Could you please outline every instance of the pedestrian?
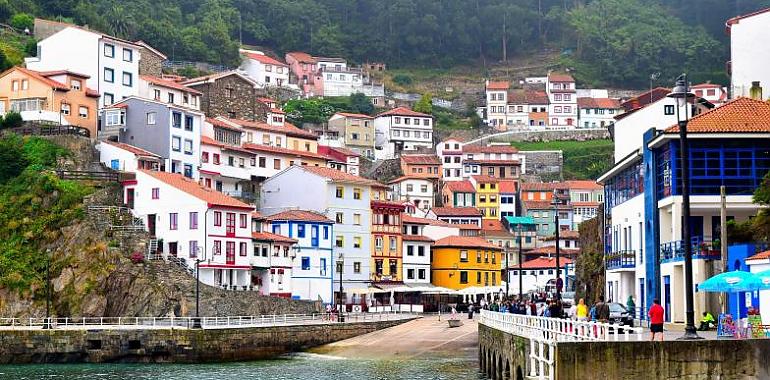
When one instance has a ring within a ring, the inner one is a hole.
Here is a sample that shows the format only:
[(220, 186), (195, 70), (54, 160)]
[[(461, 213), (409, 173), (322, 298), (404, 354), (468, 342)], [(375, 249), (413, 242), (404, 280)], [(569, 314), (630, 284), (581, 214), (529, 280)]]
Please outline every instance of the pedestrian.
[(496, 301), (490, 306), (490, 310), (494, 312), (498, 312), (499, 310), (499, 306), (497, 301)]
[(474, 309), (474, 305), (473, 303), (469, 303), (468, 308), (468, 319), (473, 319)]
[(590, 321), (596, 321), (597, 319), (596, 310), (596, 306), (597, 305), (593, 304), (589, 311), (589, 315)]
[(599, 300), (595, 306), (596, 308), (596, 319), (600, 322), (605, 323), (609, 321), (610, 313), (609, 305), (604, 302), (604, 297), (599, 295)]
[(563, 317), (562, 312), (563, 312), (559, 300), (553, 300), (549, 307), (549, 314), (551, 318), (561, 318)]
[(576, 315), (578, 321), (586, 321), (588, 317), (588, 309), (583, 298), (582, 297), (579, 301), (575, 311)]
[(626, 304), (627, 309), (632, 319), (636, 317), (636, 306), (632, 295), (629, 295)]
[(664, 314), (664, 310), (657, 298), (653, 299), (653, 305), (651, 306), (648, 314), (650, 319), (651, 342), (655, 340), (656, 334), (659, 334), (661, 343), (663, 340), (663, 332)]

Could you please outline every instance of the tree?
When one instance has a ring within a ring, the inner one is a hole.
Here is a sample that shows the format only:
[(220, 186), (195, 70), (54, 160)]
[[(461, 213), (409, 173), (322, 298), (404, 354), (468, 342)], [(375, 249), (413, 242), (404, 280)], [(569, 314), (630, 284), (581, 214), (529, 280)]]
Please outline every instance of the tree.
[(34, 26), (34, 17), (28, 14), (24, 13), (15, 13), (11, 18), (9, 22), (11, 26), (17, 29), (22, 30), (27, 29), (31, 31)]
[(417, 112), (428, 114), (432, 114), (433, 109), (432, 102), (432, 96), (430, 93), (426, 93), (421, 96), (419, 101), (414, 105), (413, 110)]
[(24, 155), (23, 143), (23, 139), (16, 135), (11, 135), (0, 139), (0, 184), (4, 183), (10, 179), (18, 176), (24, 169), (28, 165)]
[(375, 109), (370, 99), (362, 93), (354, 93), (349, 96), (349, 104), (350, 112), (359, 113), (368, 115), (372, 115)]
[(17, 112), (11, 111), (6, 113), (4, 118), (2, 120), (2, 124), (0, 125), (0, 129), (8, 129), (20, 127), (22, 126), (23, 122), (22, 116)]
[(4, 51), (0, 48), (0, 72), (3, 72), (13, 66), (12, 64), (7, 58)]
[(603, 235), (601, 217), (604, 213), (602, 205), (597, 212), (598, 217), (582, 222), (579, 226), (579, 238), (581, 249), (581, 253), (576, 260), (575, 264), (576, 292), (576, 298), (585, 298), (586, 303), (590, 304), (604, 293), (604, 256)]

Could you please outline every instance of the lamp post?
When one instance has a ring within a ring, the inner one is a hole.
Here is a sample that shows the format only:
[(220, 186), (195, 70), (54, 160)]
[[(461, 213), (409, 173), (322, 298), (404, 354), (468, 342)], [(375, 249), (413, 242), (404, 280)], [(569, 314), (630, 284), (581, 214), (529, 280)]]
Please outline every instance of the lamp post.
[(554, 207), (555, 234), (555, 239), (556, 277), (555, 283), (556, 293), (555, 299), (560, 301), (561, 297), (561, 287), (559, 286), (560, 278), (560, 259), (559, 224), (558, 204), (557, 193), (554, 189), (552, 204)]
[(43, 325), (43, 329), (48, 329), (52, 328), (49, 321), (50, 315), (50, 306), (51, 300), (50, 285), (50, 270), (51, 254), (51, 250), (47, 248), (46, 253), (47, 260), (46, 263), (46, 309), (45, 320)]
[(338, 296), (339, 298), (337, 306), (338, 307), (339, 315), (338, 322), (344, 322), (343, 311), (340, 307), (344, 308), (343, 295), (343, 283), (344, 261), (344, 257), (342, 253), (340, 253), (338, 258), (340, 279), (339, 286), (339, 291)]
[[(675, 88), (666, 96), (676, 100), (676, 112), (679, 131), (680, 146), (682, 211), (682, 219), (681, 223), (684, 251), (684, 258), (686, 310), (686, 322), (685, 333), (680, 339), (703, 339), (697, 335), (694, 318), (694, 296), (692, 258), (691, 232), (689, 227), (690, 211), (689, 186), (689, 150), (687, 138), (687, 126), (689, 119), (689, 114), (688, 110), (689, 100), (696, 96), (689, 91), (686, 74), (682, 74), (677, 78)], [(684, 115), (679, 111), (684, 107)]]
[(196, 286), (195, 290), (196, 294), (195, 311), (195, 317), (193, 320), (193, 328), (202, 328), (199, 312), (200, 288), (200, 262), (202, 261), (200, 255), (201, 250), (200, 247), (196, 247), (195, 271), (196, 273)]

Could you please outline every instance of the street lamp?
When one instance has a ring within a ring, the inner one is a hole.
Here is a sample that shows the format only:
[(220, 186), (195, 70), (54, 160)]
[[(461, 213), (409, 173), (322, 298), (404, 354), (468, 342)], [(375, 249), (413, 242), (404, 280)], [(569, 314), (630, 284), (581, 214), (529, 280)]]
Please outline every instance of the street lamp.
[(344, 258), (343, 253), (340, 253), (338, 257), (338, 263), (340, 278), (339, 287), (339, 291), (338, 295), (339, 299), (337, 305), (339, 311), (339, 315), (338, 322), (344, 322), (343, 311), (340, 307), (341, 305), (344, 309), (343, 294), (343, 282), (344, 262)]
[[(690, 211), (689, 186), (689, 149), (687, 139), (687, 126), (689, 119), (688, 105), (691, 99), (695, 97), (689, 90), (686, 74), (682, 74), (677, 78), (675, 88), (666, 96), (676, 100), (676, 113), (679, 131), (680, 146), (682, 211), (682, 234), (683, 238), (685, 270), (686, 321), (685, 334), (679, 339), (703, 339), (697, 335), (694, 319), (694, 309), (693, 300), (694, 296), (692, 260), (691, 232), (689, 227)], [(684, 107), (684, 113), (679, 111)]]
[(201, 322), (199, 314), (200, 284), (200, 263), (203, 259), (200, 254), (201, 252), (201, 248), (196, 246), (196, 257), (195, 261), (196, 283), (196, 290), (195, 317), (193, 320), (193, 328), (202, 328)]

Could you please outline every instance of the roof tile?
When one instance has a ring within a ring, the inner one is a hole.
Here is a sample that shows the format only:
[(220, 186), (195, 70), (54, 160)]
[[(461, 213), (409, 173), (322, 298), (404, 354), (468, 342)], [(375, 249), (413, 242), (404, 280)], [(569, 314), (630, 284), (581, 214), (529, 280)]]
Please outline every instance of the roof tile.
[(445, 188), (452, 192), (472, 193), (476, 192), (474, 185), (468, 180), (464, 180), (462, 181), (450, 181), (445, 183)]
[(431, 209), (436, 215), (440, 217), (445, 216), (454, 216), (477, 217), (481, 217), (481, 212), (477, 208), (473, 207), (435, 207)]
[(158, 180), (178, 189), (210, 204), (218, 206), (241, 208), (250, 209), (254, 210), (254, 207), (222, 193), (202, 186), (195, 181), (180, 174), (155, 171), (149, 171), (141, 169), (139, 171), (153, 177)]
[(396, 107), (396, 108), (377, 114), (377, 117), (386, 116), (401, 116), (422, 117), (428, 117), (432, 118), (432, 115), (426, 114), (411, 110), (405, 107)]
[[(687, 125), (687, 133), (766, 133), (770, 132), (770, 105), (766, 102), (744, 97), (740, 97), (721, 106), (695, 116), (690, 119)], [(679, 133), (679, 128), (675, 125), (665, 130), (666, 133)]]
[(438, 240), (434, 243), (434, 247), (445, 247), (468, 248), (479, 248), (497, 250), (501, 250), (501, 248), (480, 237), (462, 236), (449, 236)]
[(288, 210), (264, 217), (268, 221), (300, 221), (311, 222), (334, 223), (332, 220), (328, 219), (325, 215), (318, 213), (314, 211), (302, 210)]

